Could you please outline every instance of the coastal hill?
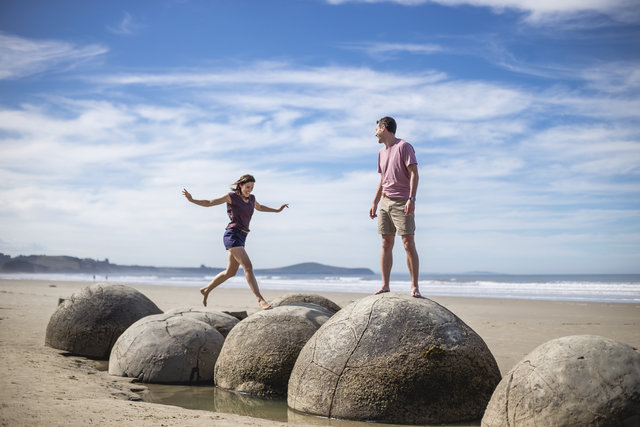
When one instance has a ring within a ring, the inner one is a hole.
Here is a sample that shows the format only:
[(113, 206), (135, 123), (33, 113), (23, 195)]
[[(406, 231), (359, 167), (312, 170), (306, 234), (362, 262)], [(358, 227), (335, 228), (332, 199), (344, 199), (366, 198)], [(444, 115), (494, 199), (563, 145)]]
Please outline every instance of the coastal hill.
[[(0, 253), (0, 273), (51, 273), (117, 275), (157, 274), (168, 275), (207, 275), (216, 274), (224, 269), (220, 268), (203, 266), (197, 267), (163, 267), (111, 264), (108, 259), (102, 261), (86, 258), (78, 258), (69, 256), (23, 255), (13, 257)], [(338, 267), (309, 262), (284, 267), (265, 269), (255, 269), (255, 273), (259, 275), (301, 275), (305, 274), (320, 275), (374, 275), (373, 271), (367, 268), (352, 268)]]

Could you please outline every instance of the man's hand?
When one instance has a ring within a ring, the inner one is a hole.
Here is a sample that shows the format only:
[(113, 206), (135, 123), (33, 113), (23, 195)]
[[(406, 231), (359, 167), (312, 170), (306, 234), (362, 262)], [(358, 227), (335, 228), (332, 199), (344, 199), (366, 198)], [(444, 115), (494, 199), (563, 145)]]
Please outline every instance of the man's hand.
[(405, 216), (407, 216), (414, 215), (415, 209), (415, 202), (409, 199), (406, 203), (404, 208)]
[(370, 209), (369, 214), (370, 218), (373, 219), (377, 217), (377, 212), (376, 214), (377, 208), (377, 204), (374, 203)]

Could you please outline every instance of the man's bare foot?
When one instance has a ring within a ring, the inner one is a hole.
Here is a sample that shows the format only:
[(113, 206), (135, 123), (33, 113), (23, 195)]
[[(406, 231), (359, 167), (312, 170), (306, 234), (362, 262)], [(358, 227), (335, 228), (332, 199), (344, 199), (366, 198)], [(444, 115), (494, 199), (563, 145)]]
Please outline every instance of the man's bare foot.
[(374, 295), (376, 295), (384, 293), (390, 292), (390, 289), (388, 288), (382, 287), (382, 288), (375, 292)]
[(205, 288), (201, 288), (200, 291), (203, 296), (203, 304), (206, 308), (207, 305), (207, 302), (209, 291), (207, 291), (207, 287), (203, 287)]
[(272, 308), (270, 304), (266, 301), (262, 299), (258, 301), (259, 306), (264, 310), (270, 309)]
[(422, 298), (422, 297), (419, 290), (417, 289), (413, 289), (412, 292), (412, 296), (416, 298)]

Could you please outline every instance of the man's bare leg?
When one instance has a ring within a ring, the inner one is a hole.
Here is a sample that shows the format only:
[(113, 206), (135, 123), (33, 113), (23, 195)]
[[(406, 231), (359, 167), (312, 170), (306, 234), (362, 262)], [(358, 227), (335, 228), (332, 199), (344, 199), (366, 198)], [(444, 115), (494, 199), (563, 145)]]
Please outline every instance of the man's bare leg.
[(243, 268), (246, 280), (250, 288), (256, 297), (257, 297), (259, 306), (263, 309), (270, 309), (271, 305), (264, 299), (260, 292), (257, 281), (254, 274), (252, 264), (244, 247), (233, 247), (235, 248), (228, 249), (235, 259)]
[(382, 235), (382, 247), (381, 262), (382, 282), (382, 286), (375, 294), (385, 293), (390, 291), (390, 275), (393, 263), (393, 250), (395, 235)]
[(203, 296), (203, 304), (206, 308), (209, 293), (215, 288), (230, 278), (235, 276), (239, 267), (239, 264), (230, 252), (229, 254), (228, 264), (227, 269), (217, 274), (212, 281), (206, 286), (200, 289), (200, 291)]
[(419, 275), (419, 259), (417, 251), (415, 246), (415, 242), (414, 235), (403, 235), (402, 237), (404, 246), (407, 256), (407, 265), (410, 273), (411, 279), (411, 288), (413, 297), (420, 298), (421, 296), (419, 289), (418, 281)]

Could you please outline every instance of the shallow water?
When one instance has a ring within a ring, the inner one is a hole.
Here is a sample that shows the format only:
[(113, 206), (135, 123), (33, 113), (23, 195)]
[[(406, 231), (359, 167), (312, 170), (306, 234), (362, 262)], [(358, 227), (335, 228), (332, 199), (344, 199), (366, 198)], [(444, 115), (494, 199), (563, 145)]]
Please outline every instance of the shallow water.
[[(640, 303), (640, 274), (578, 275), (522, 275), (476, 274), (468, 273), (460, 275), (421, 274), (419, 285), (424, 295), (435, 296), (470, 297), (568, 301), (631, 303)], [(264, 290), (282, 290), (311, 293), (324, 292), (350, 292), (371, 294), (381, 287), (379, 275), (361, 276), (288, 275), (282, 276), (258, 276), (260, 288)], [(211, 278), (203, 276), (136, 275), (134, 276), (109, 276), (108, 281), (118, 283), (148, 285), (198, 287), (209, 282)], [(15, 274), (1, 273), (0, 279), (20, 280), (22, 279), (74, 281), (72, 280), (95, 281), (89, 274), (23, 273)], [(409, 292), (409, 276), (405, 274), (394, 274), (391, 279), (391, 287), (396, 291)], [(247, 289), (244, 277), (240, 274), (225, 282), (225, 287)]]
[[(286, 399), (260, 399), (243, 394), (226, 391), (213, 386), (185, 386), (175, 385), (145, 384), (149, 390), (141, 394), (144, 401), (154, 403), (177, 406), (189, 409), (205, 410), (247, 416), (281, 422), (288, 422), (300, 424), (318, 425), (340, 427), (369, 427), (373, 425), (383, 427), (400, 426), (396, 424), (371, 423), (331, 419), (300, 414), (287, 408)], [(455, 424), (455, 426), (480, 426), (480, 420), (476, 422)]]

